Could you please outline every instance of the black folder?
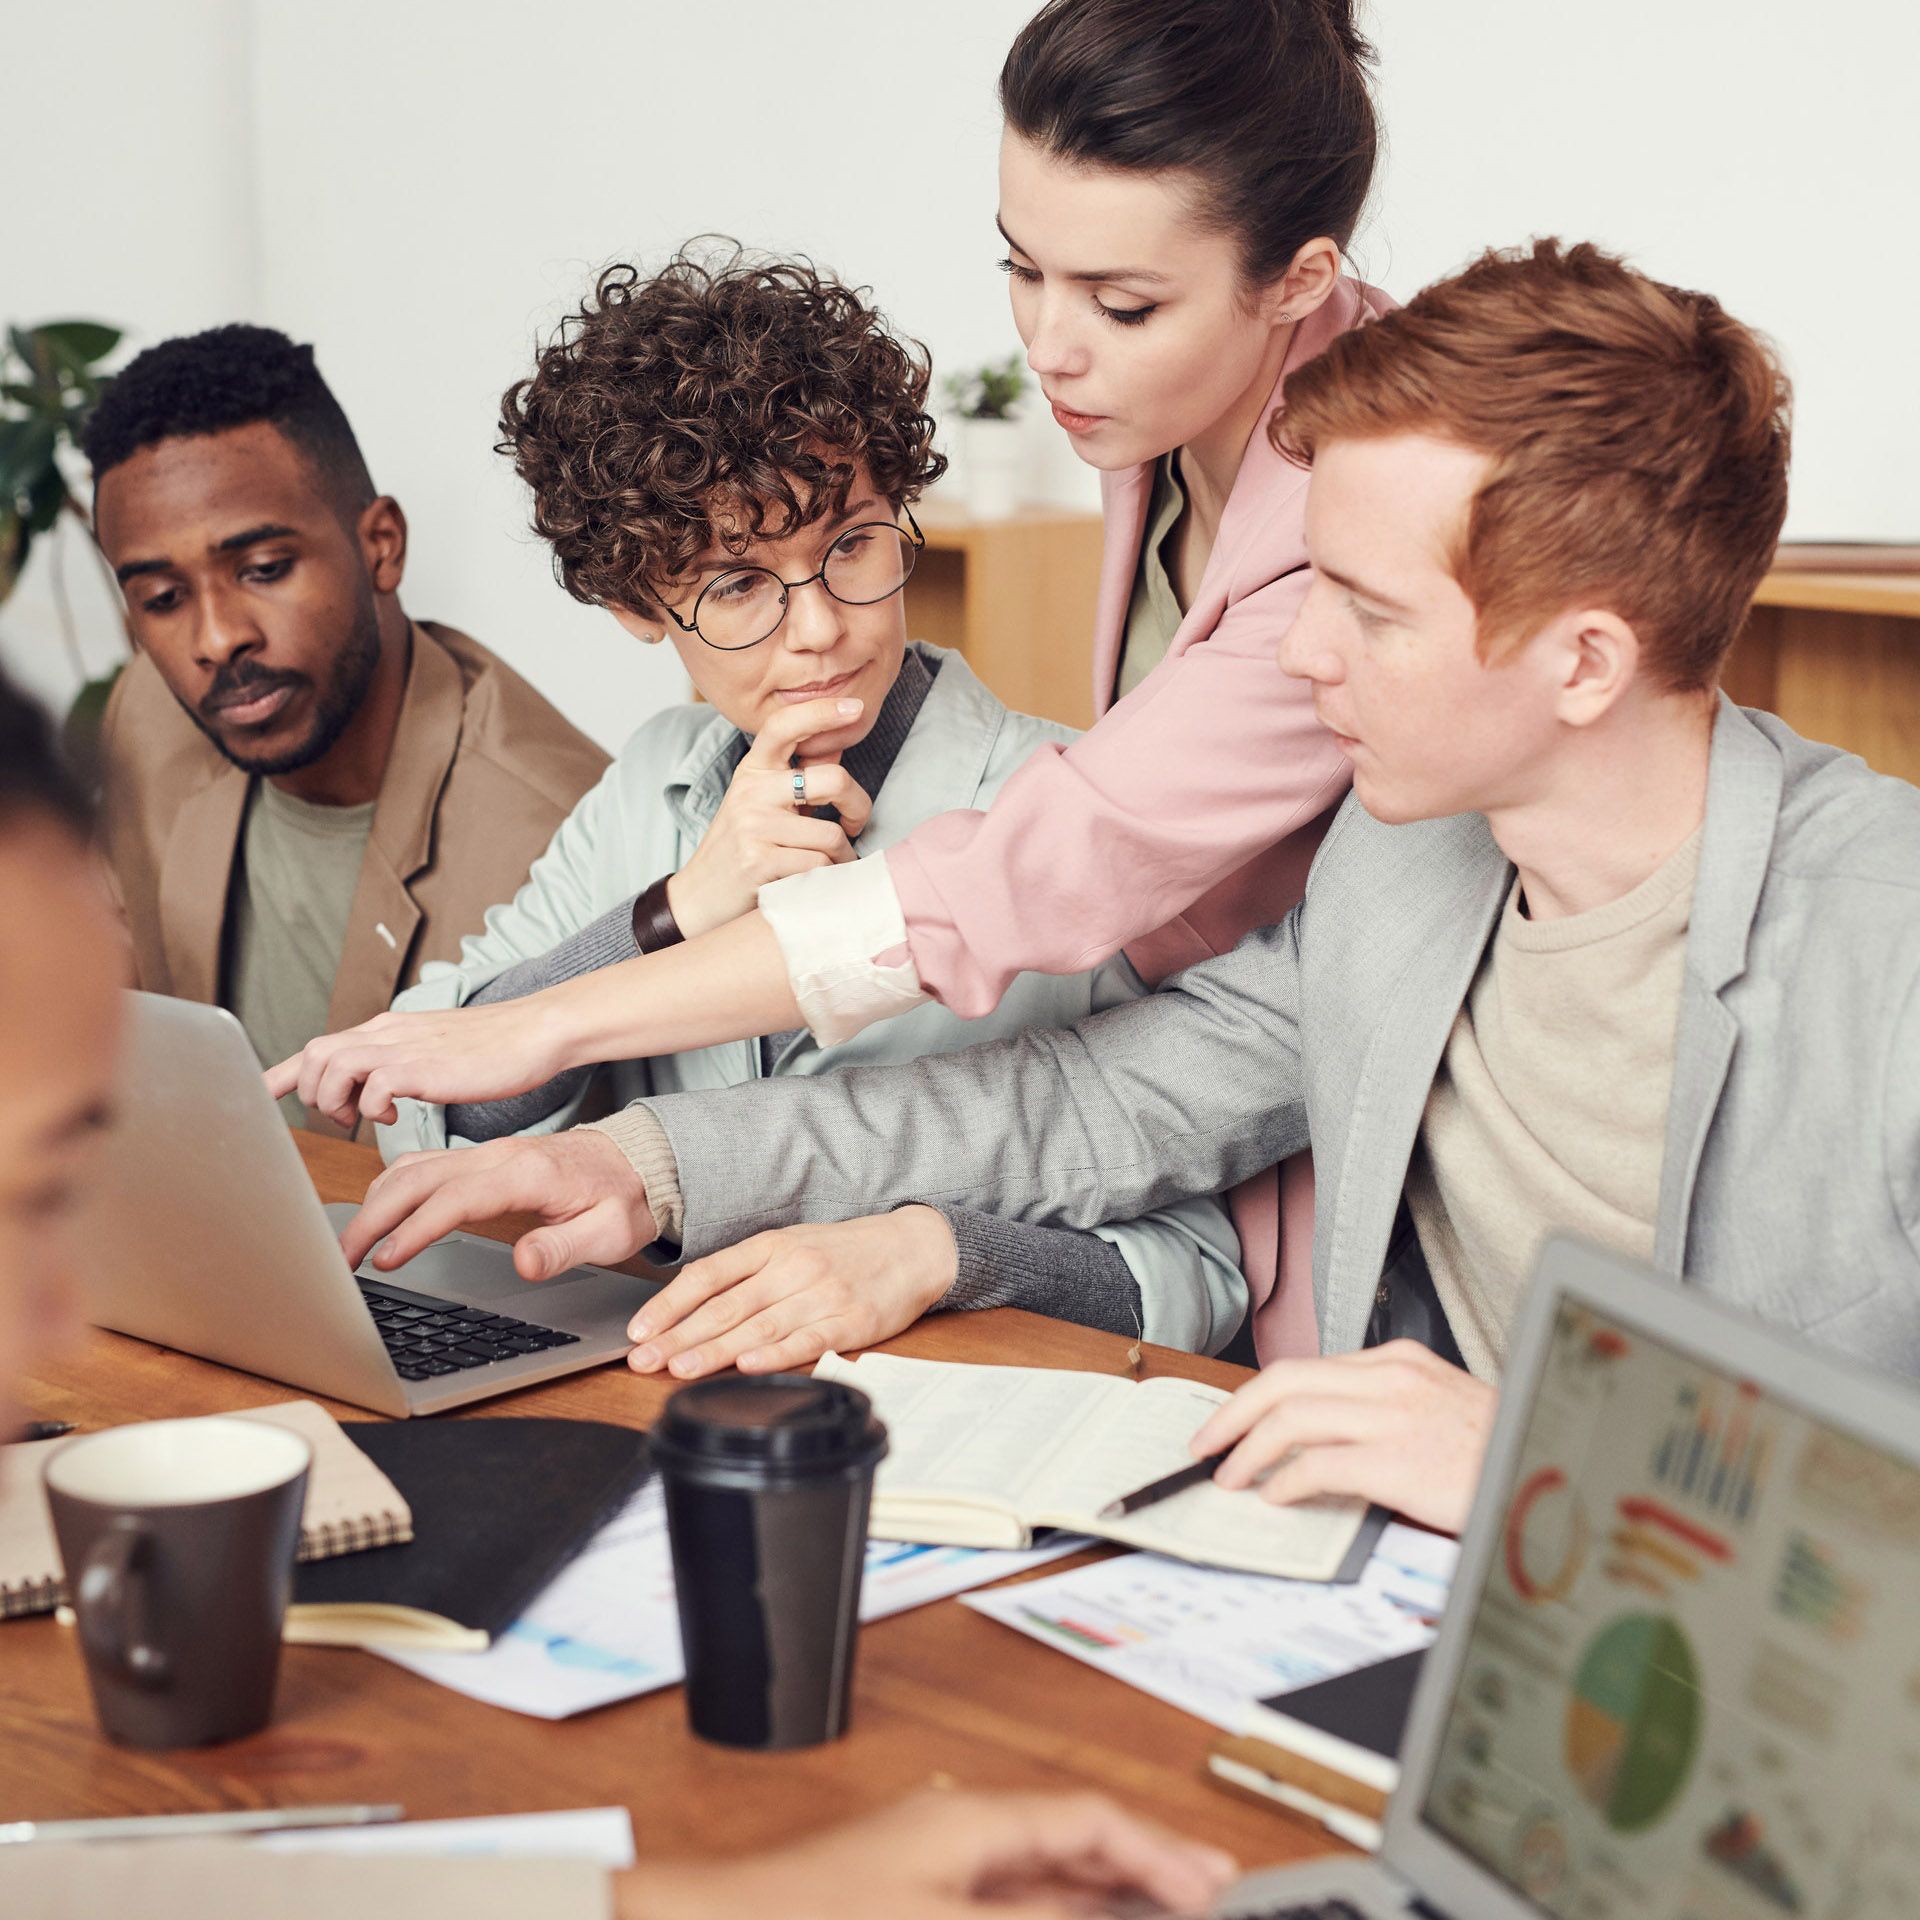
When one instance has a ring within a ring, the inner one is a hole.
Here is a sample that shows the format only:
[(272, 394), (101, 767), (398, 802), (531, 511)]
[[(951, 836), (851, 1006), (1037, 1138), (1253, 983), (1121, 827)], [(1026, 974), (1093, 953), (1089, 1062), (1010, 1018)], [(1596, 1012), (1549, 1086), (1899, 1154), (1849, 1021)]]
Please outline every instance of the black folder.
[(554, 1419), (485, 1417), (345, 1425), (344, 1431), (393, 1480), (413, 1511), (413, 1541), (298, 1567), (287, 1637), (307, 1643), (392, 1646), (424, 1651), (475, 1650), (502, 1632), (626, 1502), (648, 1471), (645, 1434), (612, 1424)]

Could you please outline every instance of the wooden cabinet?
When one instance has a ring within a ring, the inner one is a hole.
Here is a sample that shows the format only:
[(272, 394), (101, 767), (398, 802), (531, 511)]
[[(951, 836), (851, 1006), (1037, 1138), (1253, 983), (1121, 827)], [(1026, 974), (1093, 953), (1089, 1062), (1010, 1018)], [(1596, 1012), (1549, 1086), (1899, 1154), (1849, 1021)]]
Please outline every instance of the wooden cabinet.
[(1770, 573), (1761, 585), (1746, 627), (1729, 657), (1723, 683), (1736, 702), (1775, 711), (1802, 735), (1856, 752), (1877, 770), (1920, 785), (1920, 576), (1795, 572), (1782, 569)]
[[(959, 649), (986, 684), (1011, 707), (1083, 727), (1092, 724), (1091, 645), (1101, 546), (1098, 514), (1034, 506), (1007, 520), (979, 520), (931, 503), (918, 515), (928, 543), (907, 590), (908, 630), (914, 636)], [(1920, 785), (1920, 576), (1776, 571), (1763, 580), (1746, 628), (1729, 658), (1723, 683), (1737, 702), (1776, 711), (1805, 737), (1846, 747), (1878, 770)]]
[(927, 543), (906, 590), (908, 634), (960, 651), (981, 680), (1009, 707), (1083, 728), (1092, 724), (1091, 645), (1101, 546), (1101, 519), (1097, 513), (1033, 506), (1004, 521), (972, 518), (930, 502), (916, 513)]

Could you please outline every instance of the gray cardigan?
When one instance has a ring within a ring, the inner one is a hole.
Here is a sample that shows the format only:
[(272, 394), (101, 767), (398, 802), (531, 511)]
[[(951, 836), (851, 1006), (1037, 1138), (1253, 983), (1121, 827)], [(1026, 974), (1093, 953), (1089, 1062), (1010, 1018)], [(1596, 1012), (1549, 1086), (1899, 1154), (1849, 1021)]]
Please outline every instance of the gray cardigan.
[[(1180, 975), (1159, 993), (1077, 1024), (914, 1065), (649, 1102), (678, 1157), (688, 1251), (698, 1253), (783, 1221), (836, 1218), (916, 1193), (1043, 1223), (1081, 1225), (1217, 1190), (1312, 1142), (1316, 1168), (1315, 1288), (1326, 1350), (1361, 1345), (1433, 1073), (1513, 875), (1479, 814), (1387, 827), (1349, 799), (1319, 853), (1303, 903), (1283, 923)], [(1722, 699), (1714, 733), (1700, 865), (1686, 954), (1653, 1259), (1662, 1270), (1871, 1363), (1920, 1374), (1920, 791)]]
[[(464, 1005), (497, 977), (566, 943), (690, 857), (716, 815), (745, 746), (740, 732), (709, 707), (680, 706), (659, 714), (641, 728), (561, 828), (514, 899), (489, 911), (484, 928), (464, 941), (457, 964), (429, 966), (395, 1005), (400, 1011)], [(790, 1037), (764, 1067), (756, 1042), (741, 1041), (639, 1061), (614, 1062), (601, 1072), (617, 1105), (654, 1094), (826, 1078), (861, 1063), (906, 1061), (1039, 1025), (1060, 1026), (1146, 992), (1123, 955), (1074, 976), (1021, 975), (992, 1015), (970, 1022), (932, 1003), (824, 1050), (805, 1031)], [(1041, 746), (1072, 741), (1071, 729), (1007, 709), (954, 654), (915, 643), (914, 652), (935, 674), (878, 792), (858, 849), (864, 857), (885, 849), (937, 812), (987, 806), (1008, 777)], [(1222, 1202), (1206, 1194), (1084, 1223), (1113, 1247), (1137, 1284), (1145, 1338), (1190, 1350), (1216, 1351), (1234, 1335), (1248, 1302), (1235, 1233)], [(963, 1235), (961, 1286), (947, 1304), (990, 1305), (1017, 1298), (1005, 1290), (1011, 1267), (1037, 1268), (1047, 1259), (1042, 1243), (998, 1240), (988, 1235)], [(448, 1133), (444, 1108), (402, 1100), (397, 1123), (378, 1132), (383, 1155), (465, 1143)], [(556, 1131), (580, 1118), (583, 1088), (576, 1088), (528, 1131)], [(1096, 1322), (1135, 1332), (1132, 1301)], [(936, 1194), (901, 1194), (899, 1200), (940, 1201)], [(1016, 1302), (1032, 1304), (1031, 1285)]]

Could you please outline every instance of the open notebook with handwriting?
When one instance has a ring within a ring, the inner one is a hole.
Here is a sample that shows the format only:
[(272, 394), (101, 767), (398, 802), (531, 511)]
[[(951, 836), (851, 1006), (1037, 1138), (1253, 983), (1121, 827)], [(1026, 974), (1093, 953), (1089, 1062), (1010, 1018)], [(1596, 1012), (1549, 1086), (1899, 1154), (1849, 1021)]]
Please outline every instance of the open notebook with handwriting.
[(1034, 1368), (944, 1363), (869, 1352), (852, 1361), (830, 1353), (816, 1365), (816, 1376), (843, 1381), (867, 1393), (890, 1434), (890, 1451), (878, 1470), (869, 1530), (878, 1538), (986, 1548), (1029, 1546), (1034, 1530), (1061, 1527), (1198, 1563), (1304, 1580), (1347, 1581), (1359, 1578), (1385, 1515), (1355, 1500), (1322, 1500), (1281, 1507), (1267, 1504), (1255, 1493), (1201, 1484), (1121, 1519), (1100, 1517), (1107, 1502), (1191, 1463), (1188, 1441), (1228, 1393), (1171, 1375), (1136, 1382), (1113, 1375)]

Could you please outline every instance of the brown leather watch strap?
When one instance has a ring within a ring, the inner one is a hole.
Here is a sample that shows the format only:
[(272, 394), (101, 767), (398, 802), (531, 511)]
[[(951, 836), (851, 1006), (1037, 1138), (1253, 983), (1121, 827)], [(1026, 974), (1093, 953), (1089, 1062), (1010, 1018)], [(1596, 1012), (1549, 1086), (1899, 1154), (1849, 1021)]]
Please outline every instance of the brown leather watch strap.
[(657, 880), (636, 897), (631, 917), (634, 941), (642, 953), (654, 952), (683, 942), (684, 936), (674, 917), (668, 898), (669, 874)]

